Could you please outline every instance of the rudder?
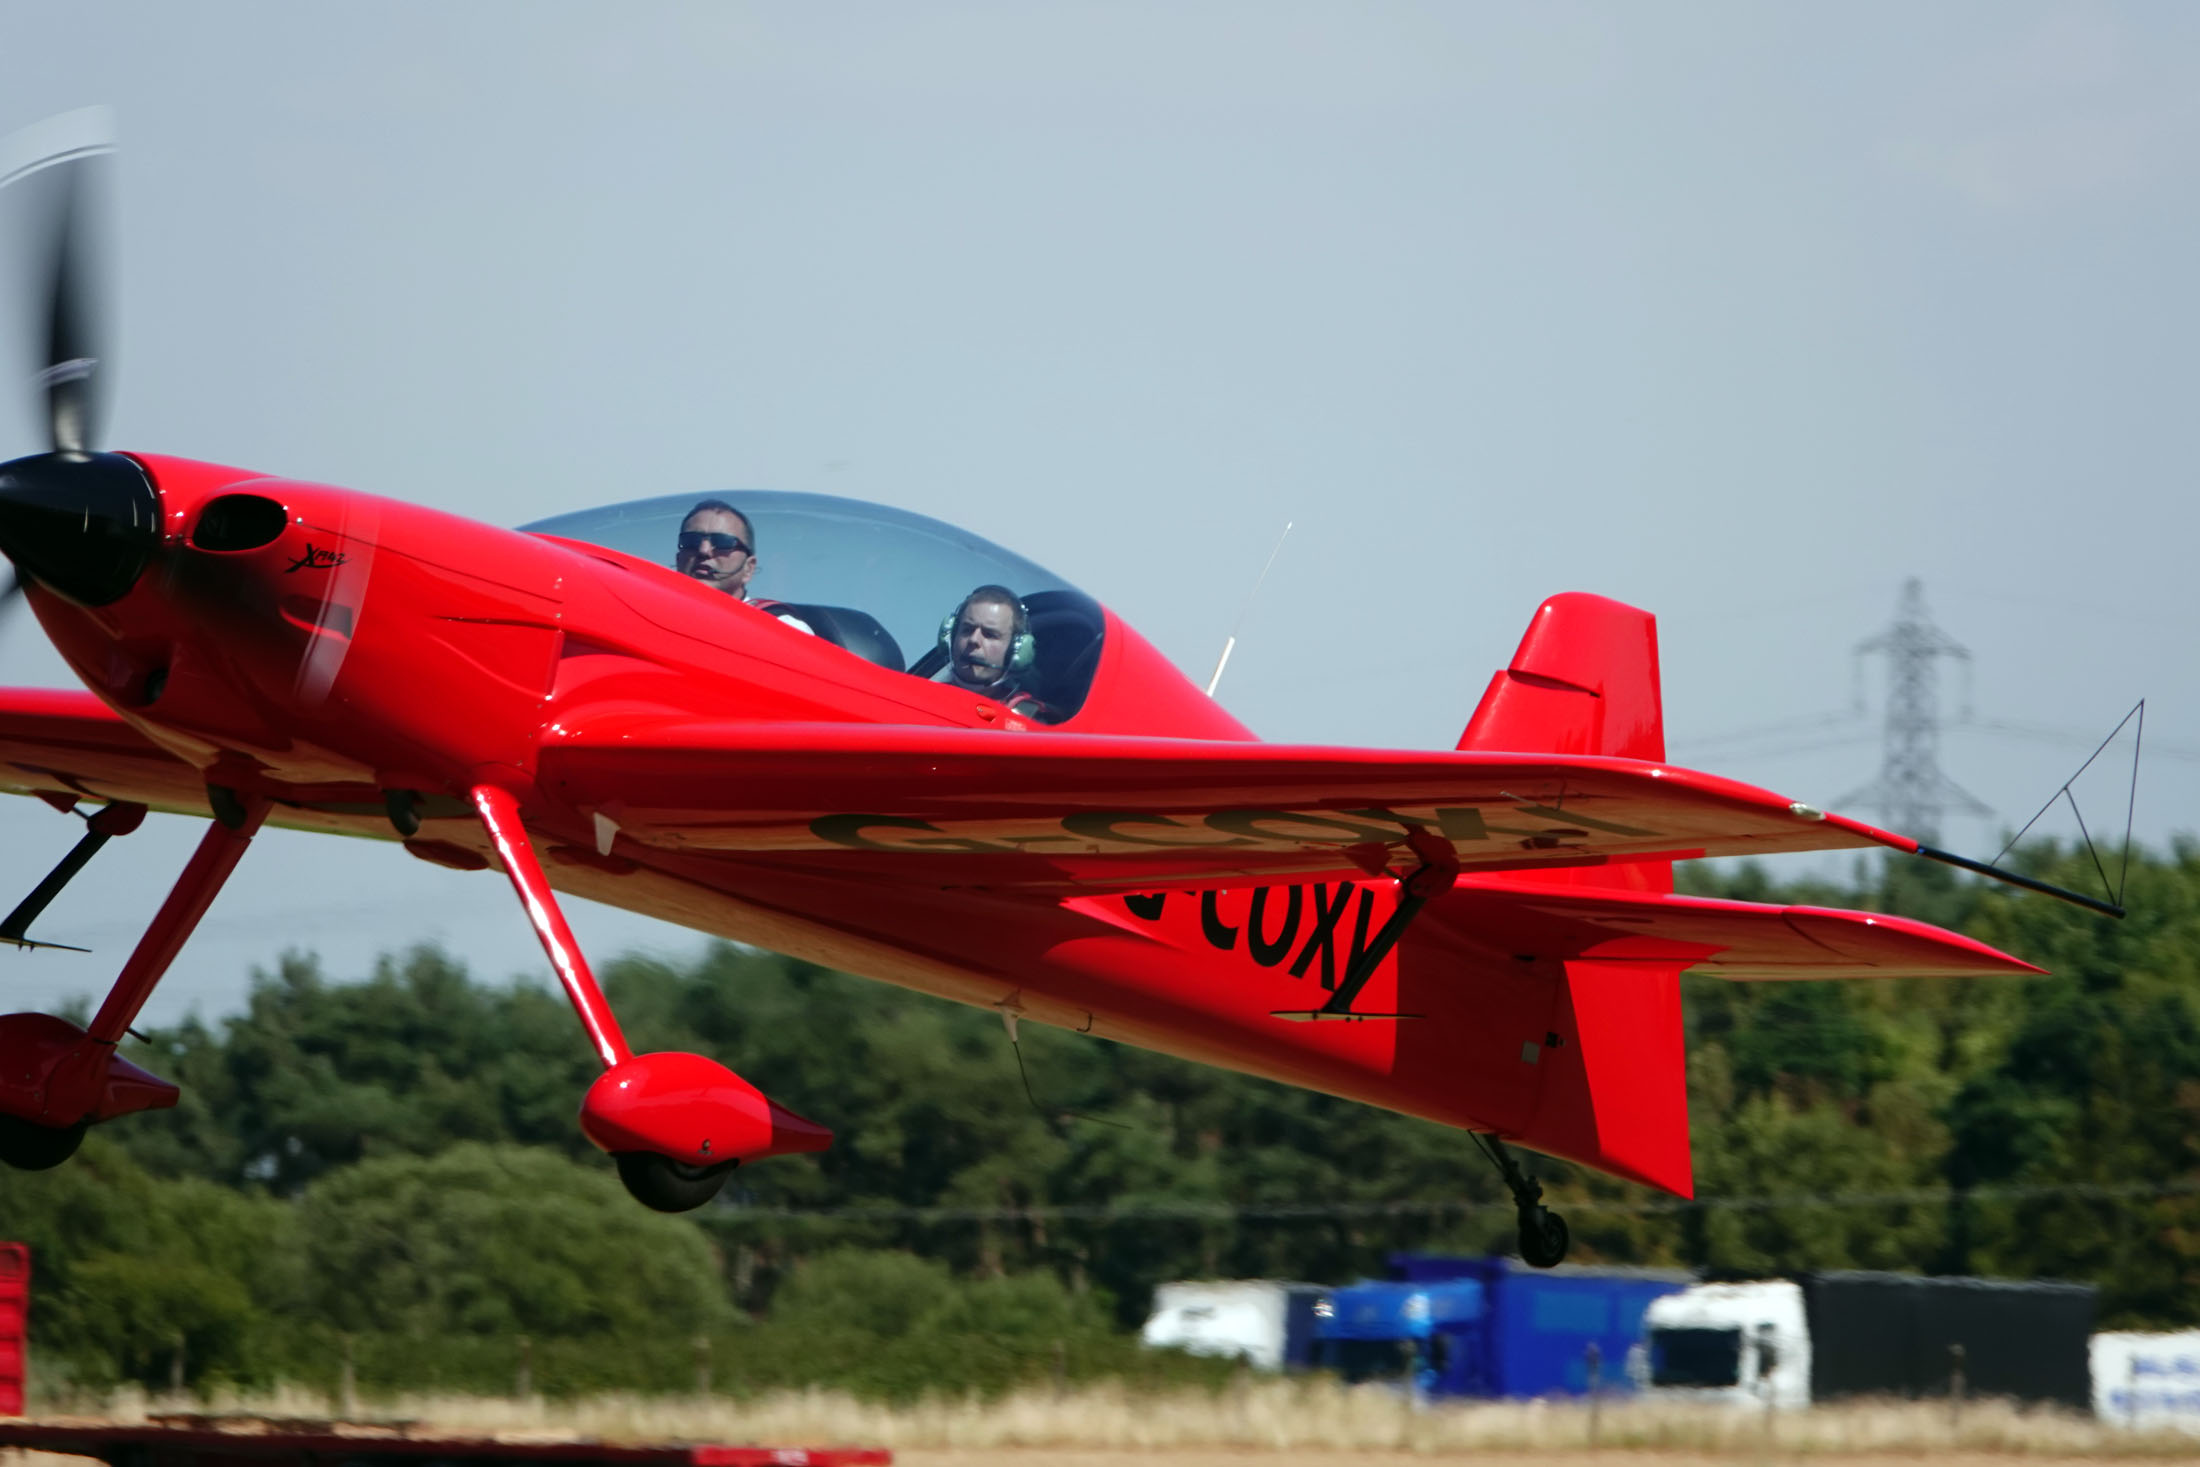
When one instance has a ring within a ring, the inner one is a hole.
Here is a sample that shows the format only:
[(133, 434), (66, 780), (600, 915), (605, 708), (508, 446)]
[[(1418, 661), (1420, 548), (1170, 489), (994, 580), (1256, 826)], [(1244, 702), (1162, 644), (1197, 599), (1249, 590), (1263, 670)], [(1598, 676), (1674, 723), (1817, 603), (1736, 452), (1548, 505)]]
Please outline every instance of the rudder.
[(1685, 1196), (1693, 1195), (1689, 1119), (1679, 977), (1685, 962), (1572, 959), (1564, 963), (1566, 991), (1552, 1031), (1561, 1043), (1547, 1050), (1535, 1117), (1518, 1138), (1535, 1149), (1574, 1159)]

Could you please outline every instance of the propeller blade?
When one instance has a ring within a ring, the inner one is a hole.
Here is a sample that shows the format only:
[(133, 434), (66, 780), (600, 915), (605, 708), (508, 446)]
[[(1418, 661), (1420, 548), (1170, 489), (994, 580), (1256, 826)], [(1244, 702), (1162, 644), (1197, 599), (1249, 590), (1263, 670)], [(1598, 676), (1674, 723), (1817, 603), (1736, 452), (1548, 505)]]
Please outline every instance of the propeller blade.
[(49, 119), (0, 141), (0, 188), (24, 184), (30, 221), (25, 237), (43, 246), (43, 277), (34, 288), (41, 294), (45, 332), (34, 381), (42, 396), (52, 451), (74, 457), (92, 452), (98, 443), (105, 394), (101, 369), (105, 363), (100, 318), (105, 292), (101, 289), (99, 235), (96, 218), (106, 158), (112, 150), (110, 117), (105, 108), (90, 108)]
[(88, 247), (83, 220), (86, 162), (64, 165), (61, 200), (53, 224), (48, 286), (46, 360), (36, 379), (45, 391), (50, 443), (55, 452), (73, 455), (90, 453), (96, 442), (101, 404), (96, 372), (102, 361), (87, 292)]

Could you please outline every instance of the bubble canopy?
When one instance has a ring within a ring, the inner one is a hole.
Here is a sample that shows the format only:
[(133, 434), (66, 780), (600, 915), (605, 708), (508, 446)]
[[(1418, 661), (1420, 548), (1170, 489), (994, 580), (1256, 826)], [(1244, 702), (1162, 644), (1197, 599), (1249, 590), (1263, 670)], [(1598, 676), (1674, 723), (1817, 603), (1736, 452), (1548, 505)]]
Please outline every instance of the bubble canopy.
[(760, 491), (730, 491), (643, 499), (551, 517), (522, 526), (524, 531), (586, 542), (672, 568), (681, 523), (702, 500), (730, 503), (751, 524), (757, 570), (747, 589), (750, 598), (784, 603), (822, 635), (870, 661), (919, 676), (932, 676), (946, 661), (940, 645), (940, 626), (976, 587), (998, 584), (1019, 596), (1028, 611), (1036, 656), (1022, 683), (1047, 703), (1058, 721), (1081, 705), (1097, 664), (1104, 619), (1097, 604), (1051, 572), (970, 532), (928, 517), (868, 502), (816, 494)]

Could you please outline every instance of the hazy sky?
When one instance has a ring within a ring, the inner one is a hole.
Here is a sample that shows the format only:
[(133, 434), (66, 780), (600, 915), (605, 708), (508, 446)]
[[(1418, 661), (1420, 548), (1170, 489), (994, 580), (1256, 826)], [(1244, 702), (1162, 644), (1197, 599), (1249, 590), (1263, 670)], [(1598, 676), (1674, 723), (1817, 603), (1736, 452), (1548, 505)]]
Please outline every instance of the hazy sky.
[[(2200, 9), (2184, 4), (1186, 4), (123, 4), (0, 0), (0, 133), (90, 102), (113, 105), (119, 130), (120, 387), (111, 442), (349, 485), (507, 523), (642, 494), (752, 487), (852, 494), (968, 524), (1100, 596), (1203, 681), (1282, 522), (1298, 525), (1249, 616), (1220, 698), (1268, 739), (1448, 748), (1542, 596), (1595, 589), (1660, 614), (1673, 757), (1822, 803), (1866, 782), (1877, 764), (1877, 712), (1852, 714), (1852, 647), (1890, 619), (1903, 578), (1921, 575), (1940, 625), (1972, 650), (1975, 718), (2036, 732), (1950, 731), (1943, 761), (1998, 817), (1950, 822), (1944, 843), (1989, 855), (2141, 694), (2150, 699), (2141, 836), (2200, 827), (2200, 599), (2193, 590), (2200, 175)], [(385, 945), (433, 935), (493, 976), (544, 967), (500, 878), (430, 869), (393, 846), (266, 835), (152, 1004), (155, 1020), (233, 1006), (252, 966), (304, 945), (352, 975)], [(162, 819), (107, 852), (39, 929), (99, 953), (0, 956), (15, 1007), (102, 990), (197, 836), (191, 822)], [(30, 886), (76, 831), (32, 801), (0, 809), (0, 907)], [(690, 934), (576, 903), (575, 927), (599, 958), (634, 944), (687, 952)], [(65, 682), (33, 621), (0, 628), (0, 683)], [(0, 393), (0, 451), (42, 447), (25, 392)], [(2120, 769), (2086, 814), (2120, 830)]]

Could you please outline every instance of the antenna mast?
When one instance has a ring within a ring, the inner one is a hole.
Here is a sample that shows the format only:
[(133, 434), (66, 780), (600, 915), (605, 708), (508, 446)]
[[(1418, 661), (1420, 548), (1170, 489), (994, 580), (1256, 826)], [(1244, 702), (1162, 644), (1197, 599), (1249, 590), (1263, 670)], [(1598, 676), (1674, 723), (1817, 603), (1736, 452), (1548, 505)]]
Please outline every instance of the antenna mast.
[(1293, 522), (1287, 520), (1268, 558), (1241, 608), (1223, 647), (1205, 691), (1211, 699), (1214, 695), (1236, 642), (1245, 617), (1279, 554), (1285, 540), (1293, 527)]

